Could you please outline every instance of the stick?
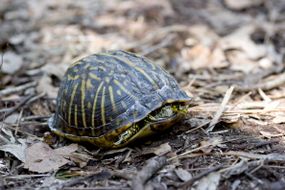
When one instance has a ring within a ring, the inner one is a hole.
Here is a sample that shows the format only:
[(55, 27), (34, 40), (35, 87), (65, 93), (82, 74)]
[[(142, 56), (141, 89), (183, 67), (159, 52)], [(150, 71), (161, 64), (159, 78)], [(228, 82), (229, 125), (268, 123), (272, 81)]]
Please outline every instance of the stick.
[(4, 118), (10, 115), (14, 112), (16, 111), (21, 107), (27, 103), (25, 102), (27, 102), (34, 96), (32, 95), (28, 95), (30, 96), (26, 97), (18, 104), (10, 110), (4, 114), (0, 116), (0, 120), (6, 119)]
[(189, 189), (189, 187), (191, 187), (194, 183), (196, 181), (209, 174), (222, 168), (223, 166), (224, 165), (219, 165), (217, 166), (212, 168), (206, 171), (202, 172), (199, 174), (195, 176), (186, 182), (181, 186), (183, 190), (184, 189)]
[(270, 90), (274, 88), (278, 87), (285, 83), (285, 73), (281, 73), (283, 74), (278, 75), (273, 79), (268, 81), (264, 81), (254, 85), (244, 86), (238, 87), (237, 90), (240, 91), (247, 91), (256, 90), (260, 88), (260, 89), (265, 90)]
[(132, 182), (132, 189), (139, 190), (144, 190), (144, 184), (157, 172), (165, 165), (167, 164), (167, 161), (166, 157), (155, 157), (147, 161), (146, 166), (143, 167), (141, 171), (139, 171), (135, 177)]
[(211, 132), (217, 123), (218, 123), (219, 119), (222, 115), (225, 110), (225, 108), (227, 104), (230, 99), (232, 93), (234, 89), (234, 86), (231, 86), (227, 91), (221, 104), (219, 108), (209, 125), (209, 126), (206, 131), (209, 132)]
[(0, 97), (6, 96), (11, 94), (19, 92), (29, 88), (33, 87), (37, 85), (37, 82), (31, 82), (15, 87), (11, 87), (0, 91)]

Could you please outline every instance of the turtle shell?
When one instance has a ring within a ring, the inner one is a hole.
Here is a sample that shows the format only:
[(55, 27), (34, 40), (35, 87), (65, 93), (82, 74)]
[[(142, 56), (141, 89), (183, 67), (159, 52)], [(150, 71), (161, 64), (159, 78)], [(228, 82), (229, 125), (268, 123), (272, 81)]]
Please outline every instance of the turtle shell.
[(168, 103), (183, 102), (189, 102), (190, 98), (185, 92), (180, 89), (175, 79), (163, 69), (146, 58), (135, 54), (123, 51), (110, 51), (103, 53), (93, 54), (76, 62), (69, 67), (62, 80), (58, 94), (56, 108), (56, 112), (49, 121), (49, 126), (51, 130), (63, 136), (72, 137), (71, 139), (79, 141), (83, 139), (87, 140), (104, 137), (104, 135), (112, 133), (113, 136), (125, 130), (129, 126), (147, 117), (150, 113)]

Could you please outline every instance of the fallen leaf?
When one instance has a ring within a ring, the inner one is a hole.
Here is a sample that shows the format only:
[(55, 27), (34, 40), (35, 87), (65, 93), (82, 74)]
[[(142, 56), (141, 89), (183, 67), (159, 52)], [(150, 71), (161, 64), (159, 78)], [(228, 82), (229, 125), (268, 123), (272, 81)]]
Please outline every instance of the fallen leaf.
[(222, 142), (222, 137), (220, 136), (216, 136), (218, 137), (213, 137), (207, 140), (203, 141), (200, 142), (200, 146), (204, 148), (201, 148), (201, 150), (205, 153), (210, 153), (214, 147), (218, 145)]
[(75, 152), (78, 148), (78, 145), (76, 144), (70, 144), (72, 145), (62, 147), (54, 150), (54, 151), (56, 154), (69, 157), (71, 153)]
[(17, 141), (14, 136), (11, 130), (5, 127), (7, 125), (3, 123), (0, 123), (1, 126), (4, 126), (2, 127), (0, 127), (0, 134), (2, 139), (5, 139), (5, 141), (10, 143), (11, 144), (15, 144)]
[(25, 150), (27, 147), (26, 142), (25, 144), (23, 139), (19, 139), (17, 140), (21, 143), (19, 145), (18, 143), (12, 144), (13, 143), (9, 144), (1, 145), (0, 148), (1, 151), (7, 152), (11, 154), (17, 158), (19, 160), (23, 162), (25, 162)]
[(33, 103), (29, 106), (30, 110), (34, 115), (45, 116), (50, 115), (51, 113), (47, 106), (43, 104), (41, 103), (43, 102), (35, 102)]
[(241, 71), (248, 74), (249, 73), (253, 71), (257, 66), (257, 62), (255, 61), (250, 60), (247, 55), (246, 55), (244, 51), (232, 50), (234, 51), (228, 51), (226, 54), (228, 59), (231, 64), (231, 69), (237, 71)]
[(3, 64), (1, 68), (1, 72), (8, 74), (13, 74), (20, 70), (23, 64), (23, 60), (22, 57), (12, 52), (6, 52), (3, 56)]
[(201, 190), (216, 190), (218, 187), (220, 180), (221, 176), (220, 172), (215, 172), (211, 173), (204, 177), (200, 180), (199, 180), (197, 185), (196, 188), (196, 189)]
[(92, 157), (86, 153), (87, 154), (82, 153), (78, 153), (74, 151), (78, 150), (78, 145), (76, 144), (71, 144), (71, 145), (59, 148), (54, 150), (57, 154), (62, 155), (64, 157), (69, 159), (78, 164), (81, 168), (87, 165), (88, 161), (93, 158)]
[(159, 146), (153, 149), (154, 154), (158, 156), (161, 156), (171, 151), (171, 147), (168, 142), (163, 144), (162, 144)]
[(181, 168), (177, 168), (179, 169), (175, 169), (174, 171), (178, 178), (184, 182), (185, 182), (191, 179), (192, 178), (192, 174), (186, 170)]
[(281, 133), (280, 133), (277, 131), (267, 132), (269, 131), (261, 131), (263, 130), (259, 131), (262, 136), (268, 139), (271, 139), (273, 137), (279, 137), (285, 135)]
[(5, 118), (4, 122), (8, 124), (16, 124), (19, 118), (19, 114), (17, 113), (13, 113), (15, 114), (9, 115), (9, 116)]
[(82, 168), (86, 166), (89, 160), (93, 159), (92, 158), (90, 155), (79, 153), (72, 153), (69, 157), (69, 159), (73, 161), (74, 162), (79, 165), (80, 168)]
[(275, 118), (271, 121), (276, 124), (280, 124), (285, 123), (285, 114), (283, 113), (279, 113), (279, 114), (275, 116)]
[(234, 165), (229, 167), (230, 168), (227, 168), (223, 174), (223, 177), (227, 178), (226, 179), (234, 175), (238, 175), (242, 173), (248, 169), (248, 161), (246, 159), (242, 159), (241, 161)]
[(31, 171), (35, 172), (42, 173), (53, 171), (58, 169), (69, 162), (69, 160), (65, 159), (69, 157), (71, 153), (75, 152), (77, 150), (77, 146), (73, 144), (57, 149), (53, 150), (55, 149), (50, 148), (47, 144), (41, 142), (34, 144), (25, 150), (25, 156), (26, 157), (24, 167)]
[(213, 50), (209, 47), (205, 46), (201, 44), (198, 44), (191, 48), (185, 48), (181, 50), (182, 57), (183, 67), (187, 67), (184, 69), (188, 70), (191, 68), (195, 69), (206, 68), (223, 68), (229, 65), (228, 64), (228, 63), (223, 52), (219, 47), (215, 47)]
[(253, 6), (257, 6), (263, 3), (265, 1), (261, 0), (237, 0), (239, 1), (233, 0), (225, 0), (224, 2), (226, 6), (230, 8), (231, 9), (236, 10), (240, 10), (252, 7)]
[(148, 148), (142, 153), (145, 154), (154, 154), (158, 156), (161, 156), (169, 152), (171, 152), (171, 147), (168, 142), (163, 144), (162, 144), (156, 147)]
[[(266, 48), (264, 45), (260, 45), (256, 44), (251, 40), (250, 35), (256, 30), (256, 26), (248, 25), (250, 26), (245, 26), (239, 29), (227, 36), (221, 39), (219, 43), (222, 49), (226, 51), (231, 50), (237, 50), (241, 51), (245, 54), (247, 58), (254, 61), (254, 60), (258, 60), (264, 57), (266, 57)], [(256, 64), (257, 66), (260, 64)]]

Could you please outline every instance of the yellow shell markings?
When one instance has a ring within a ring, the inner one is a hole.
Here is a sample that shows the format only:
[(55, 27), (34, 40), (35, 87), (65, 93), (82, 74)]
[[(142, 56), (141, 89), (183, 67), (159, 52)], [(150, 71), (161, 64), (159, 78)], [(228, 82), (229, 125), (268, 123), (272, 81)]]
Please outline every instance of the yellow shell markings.
[(92, 113), (92, 118), (91, 116), (92, 120), (92, 127), (95, 128), (95, 120), (96, 106), (99, 93), (104, 83), (103, 80), (99, 85), (96, 92), (94, 99)]
[(75, 105), (74, 112), (74, 121), (75, 127), (78, 127), (78, 114), (77, 105)]
[(87, 105), (88, 110), (91, 110), (92, 108), (92, 106), (90, 102), (88, 102)]
[(107, 76), (103, 79), (107, 82), (105, 83), (110, 83), (111, 78)]
[(127, 90), (119, 81), (115, 79), (114, 82), (119, 88), (127, 94), (134, 99), (139, 99), (136, 97)]
[(105, 87), (104, 85), (102, 92), (101, 107), (101, 118), (103, 126), (107, 125), (106, 124), (105, 113)]
[(85, 80), (81, 80), (81, 110), (83, 126), (86, 128), (87, 126), (86, 119), (85, 104), (84, 105), (85, 101), (85, 94), (86, 84)]
[(100, 55), (104, 55), (106, 56), (113, 57), (115, 59), (119, 60), (124, 63), (125, 63), (139, 72), (144, 76), (145, 76), (150, 83), (158, 88), (159, 86), (156, 82), (155, 84), (155, 80), (154, 82), (153, 79), (142, 69), (138, 67), (130, 61), (127, 59), (122, 58), (117, 56), (104, 53), (100, 53)]
[(109, 93), (112, 106), (112, 109), (115, 113), (117, 111), (116, 108), (116, 104), (115, 103), (113, 90), (112, 86), (109, 86), (108, 89), (109, 89)]
[[(105, 73), (106, 69), (106, 68), (102, 66), (98, 66), (98, 70), (104, 71)], [(106, 64), (106, 63), (105, 62), (105, 64)]]
[(68, 74), (67, 77), (69, 81), (72, 80), (77, 80), (79, 77), (79, 75), (76, 75), (74, 76), (70, 74)]
[(89, 73), (89, 77), (95, 80), (100, 81), (100, 79), (97, 75), (93, 73)]
[(120, 96), (121, 96), (121, 91), (119, 89), (115, 92)]
[(71, 122), (72, 108), (73, 103), (76, 92), (77, 90), (78, 84), (77, 82), (72, 90), (71, 98), (69, 103), (68, 118), (68, 123), (71, 127)]
[(157, 69), (155, 64), (153, 64), (153, 61), (145, 57), (135, 53), (131, 52), (127, 52), (123, 51), (125, 54), (134, 56), (135, 57), (140, 59), (146, 64), (150, 65), (154, 71), (155, 70)]
[(91, 82), (91, 79), (87, 79), (86, 84), (86, 88), (87, 90), (91, 90), (93, 86)]

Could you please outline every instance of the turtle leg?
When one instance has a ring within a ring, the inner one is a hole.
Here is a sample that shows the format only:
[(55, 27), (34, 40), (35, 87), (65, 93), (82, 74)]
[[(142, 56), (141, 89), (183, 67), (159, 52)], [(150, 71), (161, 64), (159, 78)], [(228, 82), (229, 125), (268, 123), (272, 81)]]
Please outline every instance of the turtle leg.
[(132, 125), (128, 130), (127, 130), (121, 134), (119, 136), (118, 142), (117, 140), (114, 144), (118, 146), (119, 145), (121, 145), (129, 141), (129, 139), (139, 132), (140, 128), (137, 124)]

